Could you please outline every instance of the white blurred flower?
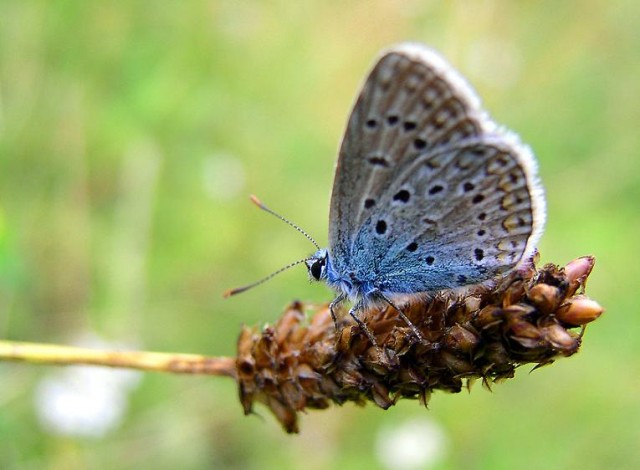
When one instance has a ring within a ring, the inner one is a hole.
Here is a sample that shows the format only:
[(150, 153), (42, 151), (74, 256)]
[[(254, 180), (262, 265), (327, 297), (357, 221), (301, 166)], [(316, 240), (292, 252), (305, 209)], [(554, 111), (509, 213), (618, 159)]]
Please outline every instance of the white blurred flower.
[(223, 154), (217, 154), (209, 157), (204, 161), (203, 180), (205, 190), (212, 199), (223, 200), (233, 199), (243, 189), (245, 182), (245, 173), (241, 161), (236, 158)]
[[(93, 437), (101, 437), (121, 423), (127, 409), (129, 392), (139, 383), (140, 373), (126, 370), (119, 370), (88, 366), (80, 366), (56, 370), (41, 381), (36, 390), (35, 399), (36, 412), (43, 428), (52, 433), (72, 436)], [(82, 342), (84, 346), (119, 349), (119, 345), (109, 344), (95, 338)]]
[(421, 418), (404, 422), (392, 427), (388, 426), (381, 429), (378, 435), (376, 449), (378, 458), (384, 468), (396, 470), (428, 469), (441, 462), (447, 453), (448, 440), (442, 427), (429, 418)]

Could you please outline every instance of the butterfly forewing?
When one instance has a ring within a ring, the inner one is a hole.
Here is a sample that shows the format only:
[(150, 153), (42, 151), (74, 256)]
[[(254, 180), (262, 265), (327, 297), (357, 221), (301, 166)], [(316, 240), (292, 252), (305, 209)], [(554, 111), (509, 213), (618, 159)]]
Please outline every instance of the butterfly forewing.
[(393, 178), (396, 171), (409, 161), (441, 144), (481, 134), (484, 118), (478, 107), (478, 100), (462, 79), (434, 53), (423, 47), (415, 45), (402, 45), (384, 53), (367, 78), (351, 114), (340, 150), (331, 200), (329, 238), (330, 250), (337, 255), (348, 255), (349, 247), (363, 221), (366, 207), (379, 203), (376, 199)]
[(383, 54), (367, 78), (350, 117), (340, 151), (332, 195), (329, 236), (329, 249), (336, 271), (355, 273), (358, 278), (366, 277), (393, 292), (418, 292), (479, 282), (510, 268), (532, 251), (544, 221), (544, 204), (536, 178), (533, 157), (514, 135), (498, 128), (480, 108), (478, 99), (463, 79), (436, 54), (419, 45), (402, 45)]

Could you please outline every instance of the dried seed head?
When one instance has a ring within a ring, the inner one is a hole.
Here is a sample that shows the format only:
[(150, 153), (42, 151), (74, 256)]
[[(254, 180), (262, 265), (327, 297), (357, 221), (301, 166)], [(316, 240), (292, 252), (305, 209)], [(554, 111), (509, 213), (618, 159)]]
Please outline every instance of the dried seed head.
[(554, 310), (562, 299), (561, 291), (557, 287), (546, 284), (537, 284), (530, 289), (528, 295), (529, 300), (538, 308), (546, 313), (548, 313)]
[(602, 314), (604, 310), (597, 302), (582, 295), (578, 295), (569, 300), (557, 310), (556, 317), (561, 321), (569, 325), (577, 326), (589, 323), (597, 319)]
[(577, 289), (584, 286), (594, 261), (591, 256), (572, 261), (564, 269), (548, 264), (538, 271), (533, 264), (521, 266), (492, 286), (475, 286), (464, 293), (444, 291), (428, 296), (411, 298), (399, 306), (424, 337), (419, 342), (393, 308), (372, 307), (360, 316), (375, 336), (379, 347), (373, 347), (366, 334), (349, 321), (345, 311), (337, 312), (344, 326), (336, 332), (327, 306), (317, 308), (309, 320), (305, 320), (304, 306), (299, 303), (292, 304), (277, 323), (261, 330), (244, 328), (238, 341), (237, 372), (241, 400), (245, 413), (251, 413), (256, 400), (268, 406), (288, 432), (298, 432), (297, 413), (309, 408), (324, 409), (332, 403), (351, 401), (361, 404), (369, 401), (386, 410), (401, 398), (414, 398), (426, 405), (433, 391), (439, 390), (457, 393), (479, 379), (488, 389), (492, 383), (513, 377), (518, 366), (529, 363), (539, 366), (551, 363), (556, 358), (575, 354), (580, 346), (581, 336), (568, 330), (596, 320), (603, 310), (598, 304), (582, 295), (573, 296)]
[(444, 336), (443, 341), (444, 346), (452, 350), (464, 353), (471, 353), (478, 344), (479, 344), (480, 340), (477, 334), (472, 331), (470, 326), (464, 327), (458, 324), (456, 324), (447, 331)]
[(504, 315), (503, 309), (494, 305), (487, 305), (479, 311), (474, 315), (474, 322), (481, 330), (485, 330), (494, 327), (499, 327), (503, 321)]
[(576, 352), (580, 344), (580, 340), (578, 336), (572, 334), (560, 325), (556, 323), (540, 328), (544, 339), (550, 343), (553, 347), (563, 352), (563, 354), (568, 356)]
[(579, 287), (584, 287), (588, 276), (590, 275), (595, 263), (595, 258), (592, 256), (584, 256), (576, 259), (567, 264), (564, 268), (564, 274), (567, 280), (570, 284), (570, 288), (568, 291), (568, 295), (573, 295)]

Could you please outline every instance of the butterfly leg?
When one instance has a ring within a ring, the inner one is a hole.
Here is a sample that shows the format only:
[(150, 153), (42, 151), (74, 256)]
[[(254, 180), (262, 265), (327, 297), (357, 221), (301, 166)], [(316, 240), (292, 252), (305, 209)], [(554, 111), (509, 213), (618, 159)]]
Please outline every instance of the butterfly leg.
[(339, 293), (337, 297), (331, 302), (330, 301), (329, 307), (330, 313), (333, 320), (336, 331), (340, 331), (339, 328), (337, 318), (334, 309), (345, 300), (346, 296), (342, 293)]
[(404, 313), (395, 303), (380, 291), (376, 291), (376, 295), (383, 300), (397, 311), (402, 320), (409, 326), (413, 333), (416, 338), (420, 341), (424, 341), (424, 337), (418, 329)]
[(371, 331), (363, 321), (358, 317), (357, 312), (363, 310), (363, 301), (358, 301), (349, 311), (349, 315), (353, 318), (360, 328), (366, 335), (374, 347), (379, 347), (375, 337)]

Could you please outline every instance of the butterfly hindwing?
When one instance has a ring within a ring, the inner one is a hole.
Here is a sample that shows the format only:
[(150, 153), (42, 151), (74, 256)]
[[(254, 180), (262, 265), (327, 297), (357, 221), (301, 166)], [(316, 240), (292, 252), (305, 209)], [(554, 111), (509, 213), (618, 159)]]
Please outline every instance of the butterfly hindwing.
[(478, 283), (513, 267), (532, 250), (539, 233), (540, 218), (536, 192), (536, 182), (525, 169), (530, 157), (528, 149), (512, 137), (506, 136), (484, 136), (466, 139), (454, 145), (442, 147), (415, 160), (389, 184), (387, 191), (380, 196), (381, 205), (372, 208), (359, 229), (352, 247), (350, 265), (358, 277), (371, 276), (377, 280), (381, 288), (390, 292), (423, 292)]

